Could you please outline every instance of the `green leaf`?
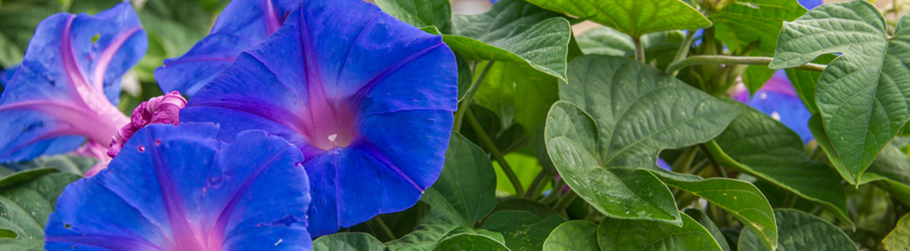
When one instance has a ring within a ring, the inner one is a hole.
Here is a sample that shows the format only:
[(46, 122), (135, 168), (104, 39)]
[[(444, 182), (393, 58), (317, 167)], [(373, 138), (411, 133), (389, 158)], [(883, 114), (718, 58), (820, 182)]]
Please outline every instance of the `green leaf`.
[(420, 220), (415, 231), (397, 240), (387, 243), (390, 250), (427, 250), (431, 248), (444, 237), (450, 231), (460, 226), (473, 227), (476, 221), (481, 219), (491, 212), (496, 203), (495, 192), (495, 179), (492, 165), (486, 154), (478, 147), (458, 133), (453, 133), (446, 155), (444, 166), (439, 178), (433, 186), (425, 191), (420, 200), (430, 206), (430, 212)]
[(704, 251), (713, 250), (722, 251), (718, 243), (706, 229), (686, 214), (681, 214), (683, 223), (681, 227), (665, 223), (650, 221), (618, 220), (618, 219), (605, 218), (600, 224), (597, 231), (599, 245), (603, 251), (650, 250), (700, 250)]
[(429, 0), (377, 0), (375, 2), (384, 12), (416, 27), (434, 26), (444, 33), (449, 33), (451, 20), (451, 7), (449, 1)]
[(511, 250), (502, 243), (494, 239), (487, 236), (476, 234), (458, 234), (446, 238), (440, 241), (432, 250), (437, 251), (508, 251)]
[(338, 233), (320, 237), (313, 241), (312, 251), (382, 251), (387, 250), (386, 246), (374, 237), (371, 235), (364, 233), (355, 233)]
[[(582, 50), (587, 54), (594, 54), (615, 56), (632, 57), (635, 49), (634, 40), (630, 36), (608, 27), (598, 27), (587, 31), (577, 36), (577, 41)], [(664, 68), (672, 62), (685, 36), (682, 32), (674, 30), (675, 31), (665, 31), (646, 34), (641, 37), (641, 41), (643, 46), (648, 64), (655, 64), (660, 69)]]
[(618, 30), (633, 37), (639, 37), (644, 34), (660, 31), (673, 30), (680, 30), (704, 28), (710, 26), (711, 22), (698, 11), (691, 6), (679, 0), (659, 0), (639, 1), (615, 0), (528, 0), (530, 2), (547, 9), (589, 20)]
[[(721, 231), (709, 217), (701, 211), (697, 209), (692, 208), (684, 209), (684, 213), (691, 217), (705, 228), (712, 236), (716, 240), (723, 251), (732, 251), (726, 239)], [(776, 224), (773, 228), (776, 229)]]
[(520, 251), (525, 250), (541, 250), (543, 243), (552, 230), (565, 221), (558, 216), (554, 215), (542, 220), (532, 213), (525, 211), (515, 211), (507, 210), (494, 213), (484, 222), (483, 228), (489, 230), (502, 233), (507, 247), (512, 250)]
[(470, 234), (474, 234), (483, 235), (491, 238), (501, 243), (505, 243), (505, 240), (502, 234), (498, 232), (495, 232), (484, 229), (475, 229), (467, 227), (462, 226), (449, 231), (446, 235), (446, 237), (452, 236), (465, 233)]
[(910, 214), (906, 214), (900, 219), (894, 228), (882, 241), (885, 250), (894, 251), (905, 251), (910, 245)]
[(870, 167), (861, 177), (860, 184), (871, 182), (877, 186), (888, 191), (890, 195), (908, 205), (910, 205), (910, 158), (896, 146), (889, 144), (882, 151)]
[(582, 56), (570, 63), (569, 84), (560, 84), (560, 99), (574, 103), (593, 117), (600, 131), (596, 149), (598, 164), (609, 167), (656, 167), (657, 155), (662, 149), (673, 149), (705, 142), (720, 134), (737, 115), (739, 111), (734, 107), (724, 103), (711, 96), (649, 66), (627, 58), (603, 56)]
[(473, 81), (473, 75), (472, 70), (470, 65), (464, 58), (457, 54), (455, 54), (456, 61), (458, 69), (458, 100), (461, 101), (464, 97), (471, 85)]
[(606, 168), (600, 165), (596, 158), (597, 140), (597, 126), (592, 118), (576, 106), (565, 101), (559, 101), (553, 106), (548, 114), (546, 133), (548, 153), (560, 175), (575, 192), (592, 206), (607, 216), (623, 219), (644, 219), (660, 221), (678, 225), (682, 224), (673, 196), (667, 187), (648, 170), (625, 168)]
[(202, 1), (168, 0), (146, 1), (143, 8), (137, 10), (141, 21), (148, 34), (149, 40), (149, 47), (147, 53), (134, 69), (142, 81), (154, 82), (154, 69), (162, 65), (164, 59), (178, 57), (185, 53), (198, 41), (208, 35), (215, 19), (217, 8), (207, 5)]
[(539, 71), (565, 81), (565, 76), (569, 43), (572, 34), (569, 22), (559, 14), (544, 10), (520, 0), (500, 0), (488, 11), (478, 15), (454, 15), (452, 29), (454, 35), (444, 35), (443, 40), (456, 52), (464, 56), (468, 60), (490, 60), (508, 62), (516, 62), (523, 65), (527, 65)]
[[(807, 109), (813, 114), (818, 114), (818, 108), (815, 102), (815, 94), (817, 83), (822, 73), (812, 71), (800, 70), (789, 68), (786, 69), (786, 73), (795, 91), (803, 102)], [(825, 54), (814, 60), (813, 63), (824, 64), (828, 64), (837, 57), (832, 54)]]
[(541, 204), (536, 201), (529, 200), (520, 198), (510, 198), (499, 202), (493, 210), (493, 213), (509, 210), (526, 211), (531, 213), (538, 217), (538, 218), (545, 219), (555, 215), (560, 215), (549, 207), (545, 205)]
[(727, 101), (740, 109), (740, 114), (721, 135), (717, 137), (713, 143), (708, 143), (710, 149), (718, 145), (722, 152), (711, 151), (721, 164), (769, 182), (816, 203), (833, 213), (846, 222), (852, 222), (847, 213), (846, 204), (846, 198), (839, 175), (825, 164), (810, 160), (806, 155), (802, 139), (785, 125), (764, 114), (745, 105), (734, 101)]
[(797, 1), (789, 0), (738, 0), (728, 5), (720, 10), (708, 12), (708, 16), (713, 22), (715, 30), (715, 37), (724, 43), (730, 50), (738, 52), (743, 50), (752, 43), (758, 43), (758, 50), (766, 54), (773, 54), (777, 45), (777, 39), (781, 29), (783, 21), (793, 21), (807, 12)]
[[(778, 220), (778, 229), (780, 236), (780, 245), (777, 250), (780, 251), (812, 251), (816, 250), (821, 251), (853, 251), (857, 250), (856, 244), (842, 231), (832, 224), (822, 219), (810, 214), (800, 211), (788, 209), (779, 209), (775, 211), (775, 215)], [(740, 251), (755, 251), (772, 250), (762, 245), (759, 237), (750, 229), (744, 229), (740, 236), (738, 247)]]
[(543, 245), (543, 251), (599, 251), (596, 232), (597, 225), (588, 221), (570, 221), (561, 224), (553, 230), (547, 238)]
[(50, 214), (53, 210), (57, 198), (62, 192), (65, 186), (81, 178), (81, 176), (68, 173), (49, 173), (48, 169), (34, 169), (7, 177), (0, 181), (4, 185), (0, 190), (0, 230), (5, 230), (7, 238), (0, 238), (0, 250), (43, 250), (44, 242), (44, 228)]
[(659, 177), (666, 184), (686, 191), (704, 199), (721, 208), (739, 220), (743, 225), (756, 230), (760, 233), (762, 242), (773, 250), (778, 244), (778, 234), (773, 209), (766, 198), (759, 189), (750, 183), (738, 180), (723, 178), (702, 179), (700, 176), (672, 174), (668, 172), (657, 171)]
[(8, 163), (4, 163), (0, 164), (0, 177), (8, 175), (19, 171), (40, 168), (53, 168), (64, 172), (82, 175), (98, 162), (96, 159), (87, 157), (70, 155), (55, 155), (51, 156), (44, 156), (33, 159), (29, 161)]
[(58, 12), (66, 11), (68, 7), (59, 1), (5, 1), (0, 9), (0, 25), (0, 68), (8, 67), (20, 63), (30, 40), (38, 24), (45, 18)]
[(774, 75), (775, 71), (770, 69), (766, 66), (760, 65), (749, 65), (745, 70), (741, 76), (742, 80), (744, 84), (747, 88), (750, 94), (750, 96), (756, 92)]
[(865, 1), (853, 1), (822, 5), (810, 11), (794, 22), (786, 22), (780, 34), (775, 57), (769, 66), (773, 69), (794, 67), (811, 61), (821, 55), (839, 52), (844, 54), (831, 62), (821, 76), (816, 89), (816, 101), (824, 127), (835, 151), (828, 152), (843, 161), (846, 172), (840, 173), (850, 184), (857, 184), (861, 175), (869, 166), (882, 148), (895, 136), (910, 117), (910, 104), (907, 99), (910, 94), (910, 69), (906, 66), (910, 61), (910, 30), (905, 29), (910, 20), (904, 17), (900, 20), (893, 37), (889, 38), (884, 18), (875, 6)]

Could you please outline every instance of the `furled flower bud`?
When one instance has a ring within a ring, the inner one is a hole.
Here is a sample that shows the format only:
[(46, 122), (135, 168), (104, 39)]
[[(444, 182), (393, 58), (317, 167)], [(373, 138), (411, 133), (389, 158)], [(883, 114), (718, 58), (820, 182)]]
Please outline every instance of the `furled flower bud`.
[(173, 91), (162, 96), (155, 97), (146, 102), (141, 103), (133, 112), (131, 118), (131, 122), (120, 129), (117, 134), (113, 136), (113, 140), (106, 154), (113, 158), (118, 154), (125, 143), (135, 132), (149, 124), (165, 124), (163, 123), (179, 125), (179, 110), (185, 107), (188, 102), (177, 91)]

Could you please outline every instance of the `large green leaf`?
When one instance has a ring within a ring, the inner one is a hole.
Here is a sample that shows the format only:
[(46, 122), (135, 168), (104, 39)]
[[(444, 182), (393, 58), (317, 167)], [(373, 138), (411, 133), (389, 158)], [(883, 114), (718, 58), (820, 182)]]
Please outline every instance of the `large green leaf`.
[(449, 1), (431, 0), (378, 0), (374, 2), (385, 12), (405, 22), (417, 27), (434, 26), (438, 28), (442, 33), (450, 33), (451, 13), (451, 7)]
[[(684, 209), (684, 213), (691, 217), (705, 228), (712, 236), (716, 240), (723, 251), (731, 251), (729, 244), (721, 231), (711, 219), (703, 212), (697, 209), (693, 208)], [(774, 227), (776, 230), (776, 225)]]
[[(832, 224), (822, 219), (807, 213), (801, 211), (788, 209), (779, 209), (775, 211), (775, 215), (778, 220), (778, 229), (780, 236), (780, 245), (777, 250), (782, 251), (853, 251), (857, 250), (856, 244), (842, 231)], [(740, 251), (772, 251), (760, 243), (762, 242), (752, 229), (744, 229), (740, 236), (738, 247)]]
[(660, 250), (698, 250), (705, 251), (714, 250), (719, 251), (723, 250), (718, 243), (706, 229), (686, 214), (681, 214), (683, 223), (681, 227), (665, 223), (650, 221), (619, 220), (617, 219), (605, 218), (600, 224), (597, 231), (599, 245), (603, 251)]
[(489, 230), (502, 233), (507, 247), (512, 250), (518, 251), (541, 250), (545, 240), (552, 230), (565, 221), (558, 216), (554, 215), (542, 220), (532, 213), (527, 211), (518, 211), (506, 210), (493, 213), (485, 222), (483, 228)]
[(320, 237), (313, 241), (312, 251), (382, 251), (387, 250), (386, 246), (381, 242), (371, 235), (364, 233), (338, 233)]
[(496, 203), (495, 192), (495, 175), (489, 159), (482, 150), (458, 133), (453, 133), (447, 152), (443, 170), (439, 178), (430, 189), (427, 189), (420, 200), (430, 206), (430, 212), (420, 220), (415, 231), (397, 240), (387, 243), (390, 250), (429, 250), (450, 231), (460, 226), (473, 227), (476, 222), (491, 212)]
[(886, 250), (893, 251), (905, 251), (910, 245), (910, 213), (902, 217), (898, 222), (894, 228), (882, 241), (884, 245)]
[(660, 221), (678, 225), (682, 224), (673, 196), (667, 187), (648, 170), (625, 168), (605, 168), (597, 161), (597, 126), (592, 118), (575, 105), (564, 101), (555, 103), (548, 114), (547, 125), (545, 134), (549, 155), (560, 175), (575, 192), (592, 206), (609, 217), (624, 219), (644, 219)]
[[(635, 52), (634, 40), (630, 36), (608, 27), (597, 27), (578, 35), (577, 40), (581, 50), (588, 54), (593, 54), (617, 56), (632, 57)], [(674, 30), (646, 34), (641, 37), (642, 44), (646, 58), (646, 63), (657, 66), (659, 69), (663, 69), (672, 62), (685, 36), (681, 31)]]
[(515, 62), (530, 66), (537, 70), (565, 81), (565, 76), (569, 43), (572, 36), (570, 22), (557, 13), (547, 11), (527, 3), (522, 0), (500, 0), (489, 11), (476, 15), (453, 15), (452, 35), (444, 35), (443, 39), (450, 47), (468, 60), (491, 60), (509, 62)]
[(884, 18), (875, 6), (865, 1), (853, 1), (824, 5), (814, 9), (795, 21), (785, 23), (779, 37), (778, 47), (774, 59), (769, 66), (774, 69), (794, 67), (811, 61), (820, 55), (839, 52), (844, 54), (831, 62), (821, 76), (816, 89), (816, 102), (826, 131), (835, 151), (829, 152), (842, 160), (846, 169), (841, 175), (852, 184), (857, 184), (861, 175), (872, 162), (879, 152), (900, 130), (910, 117), (910, 104), (907, 99), (910, 94), (910, 69), (905, 65), (910, 64), (910, 32), (906, 26), (910, 24), (910, 19), (904, 17), (900, 20), (893, 37), (889, 38)]
[(543, 245), (543, 251), (596, 251), (600, 250), (598, 245), (596, 232), (597, 225), (588, 221), (570, 221), (561, 224), (553, 230), (547, 238)]
[(697, 10), (680, 0), (654, 0), (640, 1), (618, 0), (528, 0), (533, 3), (544, 8), (590, 20), (615, 29), (634, 37), (639, 37), (644, 34), (660, 31), (673, 30), (697, 29), (710, 26), (711, 22)]
[(569, 67), (569, 84), (560, 84), (559, 98), (575, 104), (591, 115), (596, 122), (599, 134), (595, 155), (600, 165), (611, 167), (621, 166), (630, 167), (656, 167), (657, 155), (662, 149), (673, 149), (705, 142), (720, 134), (737, 115), (739, 111), (734, 107), (724, 103), (711, 96), (649, 66), (627, 58), (604, 56), (583, 56), (572, 61)]
[(819, 204), (846, 222), (852, 222), (847, 215), (846, 198), (839, 175), (825, 164), (810, 160), (805, 153), (802, 139), (785, 125), (762, 113), (738, 102), (729, 101), (741, 110), (740, 114), (721, 135), (716, 138), (714, 142), (708, 144), (719, 146), (722, 152), (712, 152), (723, 165), (759, 178), (786, 189), (804, 198)]
[(793, 21), (807, 12), (796, 0), (737, 0), (721, 9), (709, 11), (708, 16), (713, 22), (715, 30), (715, 37), (720, 40), (730, 49), (734, 51), (741, 51), (753, 43), (759, 43), (758, 50), (767, 53), (773, 54), (777, 44), (777, 39), (781, 29), (783, 21)]
[(724, 210), (742, 222), (746, 226), (759, 232), (762, 237), (761, 241), (773, 250), (778, 244), (778, 234), (773, 209), (766, 198), (759, 189), (750, 183), (734, 179), (720, 178), (703, 179), (693, 175), (671, 175), (667, 172), (658, 171), (662, 181), (668, 185), (678, 188), (705, 199)]
[(511, 250), (500, 242), (488, 236), (477, 234), (459, 234), (444, 238), (431, 250), (438, 251), (508, 251)]
[(0, 181), (0, 228), (7, 238), (0, 238), (0, 250), (43, 250), (44, 242), (44, 229), (50, 213), (54, 210), (54, 206), (57, 198), (62, 192), (65, 186), (81, 178), (81, 176), (68, 173), (58, 173), (53, 169), (33, 169), (9, 176)]

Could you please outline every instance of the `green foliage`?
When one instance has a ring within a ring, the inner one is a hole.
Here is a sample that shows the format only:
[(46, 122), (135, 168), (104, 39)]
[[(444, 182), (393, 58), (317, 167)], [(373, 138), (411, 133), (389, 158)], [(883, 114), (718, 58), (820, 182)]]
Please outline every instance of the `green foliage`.
[(686, 214), (680, 214), (683, 223), (681, 227), (665, 223), (650, 221), (641, 221), (619, 220), (607, 218), (600, 223), (597, 232), (598, 242), (602, 251), (625, 250), (710, 250), (722, 251), (721, 247), (707, 230)]
[(6, 177), (0, 180), (0, 232), (3, 236), (0, 240), (0, 250), (43, 250), (44, 242), (44, 227), (48, 219), (49, 214), (53, 211), (56, 199), (62, 192), (65, 186), (81, 178), (81, 176), (68, 173), (61, 173), (55, 169), (45, 168), (41, 168), (20, 172)]
[(320, 237), (313, 241), (313, 251), (382, 251), (387, 250), (386, 246), (381, 242), (371, 235), (363, 233), (339, 233)]
[(712, 23), (691, 6), (680, 0), (662, 0), (640, 1), (608, 0), (597, 1), (587, 0), (529, 0), (531, 2), (544, 8), (590, 20), (615, 29), (636, 38), (648, 33), (660, 31), (679, 29), (681, 30), (702, 28), (708, 26)]
[(895, 227), (886, 237), (883, 241), (886, 250), (890, 250), (894, 251), (905, 250), (910, 246), (910, 214), (902, 216), (901, 218)]
[(501, 242), (487, 236), (475, 234), (458, 234), (442, 240), (433, 250), (436, 251), (509, 251), (510, 249), (504, 246)]
[(596, 232), (597, 225), (588, 221), (570, 221), (561, 224), (553, 230), (547, 238), (543, 245), (543, 251), (599, 251)]
[[(856, 246), (845, 233), (835, 226), (830, 223), (810, 214), (801, 211), (786, 209), (775, 210), (775, 216), (779, 219), (778, 228), (780, 235), (780, 241), (781, 245), (775, 250), (786, 251), (804, 251), (817, 250), (844, 251), (857, 250)], [(751, 229), (745, 229), (741, 234), (738, 245), (739, 250), (746, 251), (773, 250), (761, 245), (759, 238)]]

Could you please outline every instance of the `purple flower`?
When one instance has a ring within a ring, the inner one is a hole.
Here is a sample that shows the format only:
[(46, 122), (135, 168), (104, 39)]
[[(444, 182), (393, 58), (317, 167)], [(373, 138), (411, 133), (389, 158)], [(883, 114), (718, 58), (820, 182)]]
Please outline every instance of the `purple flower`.
[(312, 189), (313, 203), (308, 212), (311, 235), (320, 236), (365, 221), (378, 214), (404, 210), (415, 204), (425, 189), (434, 183), (441, 171), (456, 108), (457, 69), (453, 53), (442, 41), (440, 36), (431, 35), (381, 12), (376, 6), (359, 0), (307, 1), (289, 15), (283, 26), (264, 43), (240, 55), (234, 63), (193, 96), (181, 114), (181, 121), (214, 122), (221, 124), (219, 138), (230, 139), (237, 132), (249, 129), (260, 129), (282, 137), (298, 147), (306, 158), (304, 166), (309, 174)]
[(310, 201), (306, 172), (298, 165), (304, 158), (297, 149), (279, 137), (269, 136), (264, 131), (246, 131), (240, 133), (234, 142), (226, 143), (215, 140), (218, 128), (211, 124), (183, 124), (179, 126), (158, 123), (139, 130), (110, 164), (109, 168), (92, 177), (79, 180), (67, 186), (57, 200), (56, 211), (49, 216), (45, 234), (46, 248), (50, 250), (169, 250), (192, 251), (235, 250), (311, 250), (311, 239), (306, 230), (306, 208)]
[(764, 113), (781, 122), (797, 133), (806, 142), (814, 139), (808, 126), (808, 121), (812, 115), (795, 92), (784, 71), (780, 69), (750, 98), (748, 90), (744, 86), (740, 86), (733, 92), (733, 99), (747, 104), (751, 107)]
[[(129, 119), (117, 109), (121, 75), (141, 59), (147, 48), (147, 37), (136, 14), (126, 2), (95, 15), (59, 13), (49, 17), (40, 23), (26, 51), (24, 59), (8, 81), (0, 99), (0, 131), (5, 132), (0, 135), (0, 162), (28, 160), (44, 154), (57, 154), (72, 151), (88, 140), (88, 147), (101, 146), (104, 150), (111, 138), (122, 125), (129, 123)], [(88, 148), (87, 152), (98, 152)]]
[(264, 41), (270, 35), (278, 29), (290, 11), (303, 0), (234, 0), (229, 3), (219, 16), (209, 36), (200, 41), (184, 55), (178, 58), (165, 60), (164, 65), (155, 70), (154, 74), (163, 92), (176, 91), (191, 96), (198, 90), (213, 79), (216, 74), (229, 66), (241, 52), (245, 51)]

